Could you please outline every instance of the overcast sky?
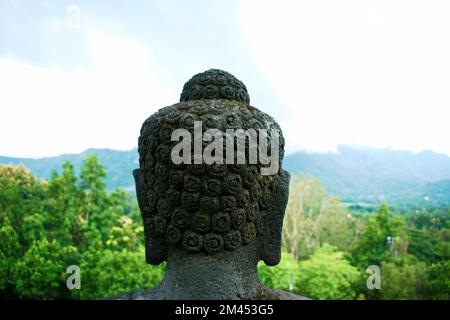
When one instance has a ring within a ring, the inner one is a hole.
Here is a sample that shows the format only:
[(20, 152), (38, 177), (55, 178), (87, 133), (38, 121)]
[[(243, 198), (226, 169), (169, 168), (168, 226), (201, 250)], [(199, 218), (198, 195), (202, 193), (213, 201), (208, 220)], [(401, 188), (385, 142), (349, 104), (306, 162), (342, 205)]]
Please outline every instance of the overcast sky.
[(383, 148), (388, 147), (416, 152), (428, 149), (450, 155), (450, 1), (400, 1), (396, 0), (382, 1), (264, 1), (260, 0), (170, 1), (112, 1), (0, 0), (0, 155), (28, 157), (38, 157), (80, 152), (93, 147), (127, 150), (137, 146), (137, 139), (142, 122), (159, 108), (178, 102), (183, 83), (196, 73), (212, 68), (220, 68), (232, 73), (247, 85), (252, 105), (274, 116), (284, 131), (288, 152), (304, 149), (314, 151), (334, 150), (338, 144), (368, 145)]

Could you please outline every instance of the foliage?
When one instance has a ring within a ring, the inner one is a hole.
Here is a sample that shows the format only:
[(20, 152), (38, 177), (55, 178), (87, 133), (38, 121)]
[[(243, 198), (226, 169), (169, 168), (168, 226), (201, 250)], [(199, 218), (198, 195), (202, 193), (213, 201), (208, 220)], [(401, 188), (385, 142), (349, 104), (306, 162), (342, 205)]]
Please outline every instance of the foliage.
[(26, 168), (30, 169), (34, 176), (40, 179), (50, 180), (52, 176), (51, 172), (54, 170), (60, 172), (63, 164), (70, 161), (74, 168), (75, 175), (79, 175), (84, 164), (85, 158), (92, 154), (96, 154), (100, 162), (106, 166), (106, 171), (107, 175), (105, 182), (107, 190), (111, 191), (117, 188), (121, 188), (126, 190), (130, 190), (134, 188), (133, 176), (129, 173), (136, 167), (138, 156), (138, 150), (135, 148), (128, 151), (120, 151), (108, 149), (89, 149), (79, 154), (66, 154), (58, 156), (35, 159), (30, 158), (0, 157), (0, 163), (18, 165), (23, 164)]
[(389, 300), (398, 299), (407, 299), (411, 300), (416, 299), (422, 299), (426, 298), (425, 294), (427, 279), (427, 271), (426, 264), (423, 262), (417, 261), (417, 259), (408, 257), (402, 257), (396, 261), (390, 262), (382, 262), (381, 267), (382, 272), (381, 297), (383, 299)]
[(40, 240), (33, 243), (21, 259), (17, 261), (14, 270), (14, 276), (17, 294), (20, 298), (37, 299), (46, 299), (69, 298), (70, 292), (65, 285), (65, 271), (67, 266), (77, 263), (77, 249), (74, 247), (64, 247), (55, 240), (50, 242), (46, 240)]
[(317, 299), (351, 299), (355, 297), (356, 293), (353, 288), (354, 283), (359, 279), (359, 272), (344, 258), (344, 254), (338, 251), (331, 245), (326, 244), (317, 249), (309, 259), (298, 262), (291, 253), (283, 253), (281, 263), (275, 267), (268, 267), (261, 263), (257, 266), (261, 278), (264, 284), (272, 288), (289, 291)]
[(394, 244), (401, 243), (403, 242), (405, 223), (404, 219), (400, 216), (396, 215), (391, 212), (386, 204), (380, 205), (380, 207), (376, 215), (369, 218), (365, 225), (365, 227), (356, 247), (351, 252), (354, 264), (364, 269), (371, 265), (380, 265), (383, 260), (390, 255), (387, 253)]
[(19, 255), (20, 249), (19, 237), (16, 232), (12, 227), (7, 216), (3, 220), (3, 224), (0, 230), (0, 241), (1, 245), (0, 250), (0, 291), (10, 292), (14, 290), (13, 273), (15, 263)]
[[(88, 156), (78, 171), (71, 162), (64, 162), (60, 171), (53, 171), (48, 180), (38, 180), (23, 166), (0, 165), (0, 299), (81, 299), (104, 298), (126, 291), (152, 287), (162, 279), (165, 266), (150, 266), (145, 264), (142, 221), (134, 195), (120, 189), (106, 190), (106, 169), (95, 156)], [(283, 251), (281, 263), (275, 267), (267, 267), (263, 263), (257, 264), (261, 279), (267, 286), (318, 299), (449, 299), (450, 285), (449, 255), (450, 243), (450, 209), (423, 207), (418, 209), (396, 208), (394, 212), (384, 204), (374, 211), (366, 207), (348, 207), (326, 191), (316, 179), (298, 176), (292, 178), (289, 199), (283, 231)], [(366, 268), (373, 264), (381, 267), (381, 290), (368, 290), (366, 283), (367, 279)], [(81, 266), (81, 290), (67, 290), (67, 268), (71, 265)]]
[(408, 252), (423, 261), (427, 261), (431, 263), (438, 263), (448, 261), (450, 257), (450, 208), (436, 208), (432, 210), (426, 210), (423, 208), (408, 216), (407, 220), (409, 225), (407, 230), (410, 241)]
[(356, 293), (353, 288), (354, 284), (359, 278), (358, 270), (349, 263), (344, 257), (343, 252), (336, 251), (333, 246), (326, 244), (317, 249), (315, 253), (308, 259), (300, 262), (299, 269), (298, 291), (312, 298), (319, 299), (352, 299), (356, 297)]
[(340, 250), (346, 251), (353, 245), (359, 233), (361, 228), (359, 220), (353, 218), (346, 208), (337, 197), (330, 196), (320, 184), (317, 179), (307, 178), (303, 176), (296, 176), (291, 179), (290, 190), (290, 196), (286, 212), (283, 230), (284, 237), (283, 242), (284, 248), (289, 252), (293, 254), (296, 259), (304, 258), (313, 253), (321, 244), (326, 243), (332, 244)]
[(427, 261), (431, 263), (437, 263), (450, 260), (450, 229), (444, 229), (440, 230), (434, 229), (427, 229), (419, 230), (414, 228), (410, 228), (407, 230), (410, 241), (408, 249), (408, 252), (423, 261)]
[(82, 282), (80, 293), (81, 299), (105, 298), (128, 291), (146, 288), (151, 288), (160, 282), (164, 273), (164, 266), (162, 265), (155, 267), (147, 265), (145, 261), (143, 246), (141, 246), (138, 251), (132, 251), (125, 249), (118, 251), (113, 251), (109, 249), (87, 251), (84, 255), (80, 267), (82, 271)]
[(449, 260), (436, 264), (434, 264), (429, 268), (428, 273), (429, 280), (427, 286), (427, 298), (437, 300), (450, 300), (450, 261)]
[[(437, 298), (442, 299), (448, 297), (448, 286), (450, 273), (445, 271), (446, 264), (449, 260), (450, 237), (449, 218), (449, 209), (425, 208), (408, 214), (408, 208), (400, 208), (401, 215), (392, 212), (386, 204), (381, 205), (375, 213), (370, 210), (347, 209), (337, 200), (326, 193), (317, 180), (296, 175), (292, 180), (290, 188), (290, 197), (286, 213), (283, 244), (285, 250), (293, 254), (295, 259), (299, 261), (299, 268), (283, 271), (284, 267), (283, 260), (277, 273), (269, 273), (261, 268), (265, 283), (276, 288), (287, 289), (289, 274), (299, 275), (293, 290), (297, 293), (316, 298), (417, 299)], [(347, 294), (340, 296), (333, 296), (333, 287), (326, 287), (331, 283), (338, 282), (339, 277), (334, 273), (335, 269), (327, 270), (326, 266), (327, 257), (322, 254), (318, 260), (313, 259), (327, 243), (337, 246), (339, 251), (344, 252), (343, 262), (358, 272), (353, 272)], [(369, 265), (381, 266), (382, 290), (369, 290), (366, 283), (368, 276), (365, 271)], [(312, 261), (319, 261), (325, 265), (314, 269), (308, 274), (300, 267), (305, 265), (310, 266)], [(271, 275), (279, 280), (267, 280)], [(322, 287), (325, 291), (320, 293)]]
[(268, 287), (287, 291), (291, 291), (295, 289), (294, 286), (294, 282), (298, 280), (299, 275), (299, 271), (298, 262), (293, 255), (287, 252), (283, 252), (281, 261), (277, 266), (273, 267), (269, 267), (265, 265), (261, 260), (258, 265), (258, 269), (259, 275), (263, 283)]
[[(80, 177), (76, 176), (74, 167), (70, 162), (63, 163), (61, 173), (53, 171), (49, 180), (39, 181), (32, 176), (26, 168), (0, 164), (0, 297), (5, 298), (42, 299), (69, 299), (105, 297), (125, 291), (154, 285), (161, 279), (164, 268), (147, 266), (145, 262), (141, 218), (136, 205), (127, 193), (119, 189), (108, 193), (105, 188), (105, 167), (99, 163), (95, 155), (86, 156), (85, 162), (80, 171)], [(66, 285), (67, 275), (66, 270), (69, 265), (80, 265), (82, 290), (69, 290)], [(138, 273), (132, 270), (144, 270)]]

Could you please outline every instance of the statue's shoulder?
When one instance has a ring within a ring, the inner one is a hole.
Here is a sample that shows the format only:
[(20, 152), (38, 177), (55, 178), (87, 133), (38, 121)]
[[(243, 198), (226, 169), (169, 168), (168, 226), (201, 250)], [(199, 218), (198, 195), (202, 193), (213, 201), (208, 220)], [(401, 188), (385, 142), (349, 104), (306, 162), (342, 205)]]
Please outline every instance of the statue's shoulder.
[(311, 300), (310, 298), (302, 296), (300, 296), (290, 292), (279, 290), (278, 290), (265, 287), (264, 288), (260, 288), (257, 293), (257, 300)]
[(163, 299), (159, 296), (158, 291), (155, 287), (151, 289), (141, 290), (125, 292), (108, 298), (107, 300), (159, 300)]

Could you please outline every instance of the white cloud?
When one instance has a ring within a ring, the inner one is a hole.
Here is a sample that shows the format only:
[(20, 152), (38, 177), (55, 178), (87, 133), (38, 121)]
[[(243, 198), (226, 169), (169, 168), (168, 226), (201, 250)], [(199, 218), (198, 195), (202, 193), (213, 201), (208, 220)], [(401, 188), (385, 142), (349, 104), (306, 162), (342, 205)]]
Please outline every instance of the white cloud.
[(241, 4), (241, 26), (256, 61), (272, 82), (280, 96), (292, 112), (281, 124), (287, 138), (287, 149), (332, 150), (339, 143), (360, 144), (420, 151), (427, 148), (450, 154), (450, 127), (449, 123), (450, 91), (450, 18), (450, 3), (446, 1), (276, 1), (248, 0)]
[[(360, 144), (418, 151), (429, 148), (450, 155), (450, 131), (448, 109), (450, 105), (450, 18), (450, 1), (280, 1), (246, 0), (241, 3), (240, 27), (257, 64), (271, 82), (280, 98), (290, 111), (288, 115), (273, 114), (280, 122), (286, 137), (288, 151), (304, 148), (312, 150), (333, 150), (338, 143)], [(140, 127), (144, 119), (159, 108), (178, 101), (179, 79), (174, 80), (161, 62), (154, 58), (148, 46), (114, 35), (83, 27), (78, 30), (87, 39), (93, 66), (69, 71), (64, 69), (40, 67), (10, 58), (0, 59), (0, 107), (3, 112), (0, 118), (0, 154), (33, 157), (79, 152), (91, 147), (107, 147), (117, 149), (128, 149), (136, 146)], [(46, 33), (56, 32), (65, 26), (65, 19), (46, 21), (42, 27)], [(192, 64), (193, 58), (185, 62)]]
[(147, 47), (118, 37), (89, 30), (85, 30), (94, 64), (94, 68), (75, 71), (67, 71), (56, 68), (40, 68), (20, 61), (9, 59), (0, 60), (0, 87), (2, 91), (0, 102), (3, 115), (0, 119), (1, 155), (28, 156), (36, 157), (79, 152), (92, 147), (106, 147), (118, 149), (130, 149), (136, 146), (141, 124), (151, 114), (159, 108), (177, 101), (178, 95), (165, 84), (171, 81), (170, 76), (152, 57)]

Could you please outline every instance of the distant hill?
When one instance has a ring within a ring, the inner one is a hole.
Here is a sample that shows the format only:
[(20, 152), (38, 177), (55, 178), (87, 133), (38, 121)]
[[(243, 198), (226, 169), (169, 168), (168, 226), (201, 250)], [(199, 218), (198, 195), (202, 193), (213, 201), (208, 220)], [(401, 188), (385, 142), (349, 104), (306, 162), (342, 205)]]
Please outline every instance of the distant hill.
[[(416, 154), (410, 152), (387, 149), (378, 149), (367, 147), (340, 146), (337, 153), (321, 153), (299, 152), (285, 156), (284, 167), (293, 174), (301, 173), (307, 176), (318, 178), (328, 191), (341, 197), (343, 201), (354, 203), (365, 203), (374, 204), (386, 201), (391, 204), (404, 205), (424, 204), (435, 205), (450, 205), (450, 157), (430, 151), (426, 151)], [(96, 152), (101, 163), (105, 164), (108, 176), (106, 185), (108, 189), (121, 187), (127, 190), (134, 190), (134, 182), (131, 173), (133, 169), (138, 167), (138, 156), (136, 148), (129, 151), (121, 151), (106, 149), (89, 149), (80, 154), (69, 154), (37, 159), (5, 157), (0, 156), (0, 163), (22, 164), (29, 168), (33, 174), (40, 178), (49, 178), (52, 168), (60, 171), (62, 163), (68, 159), (74, 164), (77, 174), (85, 156)]]
[(134, 182), (131, 171), (139, 166), (137, 147), (129, 151), (120, 151), (108, 149), (89, 149), (79, 154), (64, 154), (59, 156), (34, 159), (28, 158), (22, 158), (6, 157), (0, 156), (0, 163), (8, 163), (17, 165), (22, 164), (31, 170), (32, 173), (39, 178), (46, 179), (50, 178), (52, 169), (56, 169), (60, 173), (63, 162), (68, 160), (74, 165), (76, 174), (79, 174), (79, 170), (83, 163), (83, 159), (88, 155), (93, 153), (97, 154), (99, 161), (106, 166), (107, 176), (106, 187), (111, 190), (120, 187), (126, 190), (134, 190)]
[(450, 157), (427, 150), (417, 154), (407, 151), (402, 151), (387, 149), (379, 149), (368, 147), (339, 146), (337, 152), (319, 153), (300, 152), (287, 156), (284, 162), (285, 168), (294, 174), (299, 173), (318, 178), (321, 182), (330, 192), (338, 195), (345, 201), (350, 202), (377, 203), (384, 201), (395, 204), (416, 203), (426, 201), (439, 205), (450, 204), (450, 190), (449, 186), (450, 174)]

